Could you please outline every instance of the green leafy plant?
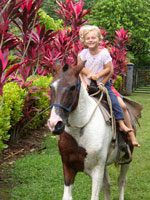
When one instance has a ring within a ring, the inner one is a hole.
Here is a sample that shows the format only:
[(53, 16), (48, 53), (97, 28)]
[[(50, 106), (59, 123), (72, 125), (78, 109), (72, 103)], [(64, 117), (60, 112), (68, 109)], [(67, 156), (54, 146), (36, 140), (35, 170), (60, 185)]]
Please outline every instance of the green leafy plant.
[(115, 89), (116, 88), (119, 92), (122, 86), (122, 76), (120, 76), (118, 75), (113, 85), (114, 85)]
[[(4, 148), (8, 147), (7, 146), (4, 142), (10, 140), (8, 139), (12, 136), (11, 134), (14, 129), (16, 123), (20, 120), (23, 115), (23, 109), (24, 103), (27, 93), (25, 90), (18, 86), (16, 82), (9, 82), (5, 84), (3, 88), (3, 96), (4, 98), (2, 106), (0, 110), (0, 151)], [(0, 101), (2, 99), (1, 95), (0, 97)]]
[[(34, 80), (31, 86), (31, 87), (38, 88), (37, 92), (32, 94), (31, 93), (31, 98), (38, 97), (34, 102), (32, 106), (36, 108), (36, 110), (32, 112), (31, 116), (34, 118), (35, 117), (34, 121), (28, 124), (28, 128), (33, 129), (35, 129), (45, 123), (45, 119), (46, 121), (48, 117), (50, 112), (49, 106), (50, 98), (50, 90), (49, 85), (53, 79), (52, 76), (40, 76), (35, 80)], [(48, 110), (44, 110), (48, 108)]]
[[(130, 46), (128, 47), (129, 51), (131, 51), (135, 58), (130, 62), (133, 62), (137, 64), (141, 64), (145, 63), (144, 55), (149, 55), (150, 43), (150, 34), (149, 36), (150, 28), (149, 23), (150, 19), (149, 10), (150, 5), (150, 1), (145, 0), (141, 1), (137, 0), (128, 0), (124, 1), (116, 0), (98, 0), (92, 9), (91, 16), (89, 17), (88, 18), (91, 24), (95, 24), (109, 32), (110, 33), (112, 39), (116, 29), (119, 29), (124, 27), (124, 29), (129, 31), (129, 34), (131, 34), (130, 42)], [(148, 61), (147, 64), (149, 64)]]
[(46, 14), (46, 12), (42, 9), (40, 8), (38, 12), (39, 18), (40, 16), (39, 21), (41, 25), (45, 25), (46, 30), (50, 30), (51, 29), (55, 31), (57, 31), (57, 30), (62, 28), (63, 22), (62, 20), (58, 19), (59, 20), (54, 20), (53, 18)]
[[(8, 133), (8, 132), (11, 127), (10, 120), (11, 116), (10, 118), (10, 112), (11, 110), (6, 103), (3, 103), (3, 105), (0, 110), (0, 152), (5, 148), (6, 148), (9, 146), (3, 142), (5, 142), (9, 140), (10, 136)], [(2, 97), (0, 95), (0, 101)]]
[(22, 88), (18, 86), (16, 82), (10, 82), (9, 84), (9, 82), (4, 85), (4, 102), (7, 104), (11, 111), (10, 110), (11, 120), (11, 124), (12, 128), (20, 119), (22, 115), (23, 117), (22, 109), (23, 111), (24, 102), (27, 95), (27, 92)]

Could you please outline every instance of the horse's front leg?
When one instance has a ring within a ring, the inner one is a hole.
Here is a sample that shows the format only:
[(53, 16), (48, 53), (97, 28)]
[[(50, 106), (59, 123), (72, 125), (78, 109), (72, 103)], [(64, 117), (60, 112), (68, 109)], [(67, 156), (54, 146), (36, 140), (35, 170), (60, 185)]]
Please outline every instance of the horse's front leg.
[(127, 165), (121, 165), (121, 167), (120, 174), (118, 179), (119, 191), (119, 200), (124, 200), (124, 194), (126, 179), (126, 175), (129, 168), (129, 164), (125, 164)]
[(106, 200), (110, 200), (110, 178), (108, 172), (107, 167), (105, 167), (104, 174), (103, 184), (104, 198)]
[(64, 163), (63, 164), (64, 180), (64, 192), (62, 200), (73, 200), (72, 195), (72, 191), (75, 177), (76, 173), (73, 169), (69, 167)]
[(94, 167), (91, 174), (92, 182), (92, 193), (91, 200), (99, 200), (99, 196), (100, 190), (103, 184), (104, 171), (104, 167), (106, 166), (103, 165), (98, 166)]

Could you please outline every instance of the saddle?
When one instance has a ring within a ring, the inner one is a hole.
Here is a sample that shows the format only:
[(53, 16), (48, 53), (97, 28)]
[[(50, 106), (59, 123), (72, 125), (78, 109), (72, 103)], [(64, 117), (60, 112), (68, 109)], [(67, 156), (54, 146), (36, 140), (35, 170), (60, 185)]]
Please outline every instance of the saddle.
[[(117, 123), (116, 122), (113, 124), (115, 132), (114, 135), (112, 142), (113, 143), (116, 141), (118, 145), (118, 152), (116, 164), (127, 164), (131, 162), (132, 161), (132, 157), (133, 147), (129, 142), (127, 136), (127, 134), (123, 132), (123, 134), (119, 129), (119, 127)], [(136, 123), (138, 123), (138, 120), (141, 116), (141, 111), (143, 108), (144, 107), (140, 104), (129, 99), (129, 98), (122, 96), (123, 99), (127, 107), (128, 112), (130, 116), (131, 122), (135, 132), (136, 134)], [(109, 108), (106, 96), (105, 92), (99, 106), (101, 110), (105, 120), (107, 124), (112, 126), (112, 117), (110, 113), (110, 108)], [(88, 92), (90, 96), (92, 95), (95, 101), (98, 102), (99, 97), (100, 99), (101, 92), (97, 86), (97, 85), (96, 81), (91, 80), (91, 83), (89, 87), (88, 85)], [(122, 158), (121, 156), (121, 152), (124, 152), (124, 156)]]

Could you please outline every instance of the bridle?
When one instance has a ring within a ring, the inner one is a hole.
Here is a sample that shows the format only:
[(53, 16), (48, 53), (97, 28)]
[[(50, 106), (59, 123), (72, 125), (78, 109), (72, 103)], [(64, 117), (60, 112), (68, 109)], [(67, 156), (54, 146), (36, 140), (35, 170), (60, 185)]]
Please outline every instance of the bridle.
[(72, 103), (69, 107), (64, 106), (60, 104), (55, 103), (50, 105), (50, 108), (54, 107), (53, 106), (61, 108), (68, 112), (70, 112), (76, 100), (77, 96), (78, 95), (81, 82), (80, 81), (78, 76), (77, 81), (76, 94)]

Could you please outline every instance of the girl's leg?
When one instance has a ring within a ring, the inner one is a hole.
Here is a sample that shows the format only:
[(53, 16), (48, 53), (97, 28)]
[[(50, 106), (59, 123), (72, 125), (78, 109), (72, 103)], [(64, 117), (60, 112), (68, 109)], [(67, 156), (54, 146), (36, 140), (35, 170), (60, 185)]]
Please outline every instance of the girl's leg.
[(125, 117), (124, 121), (127, 127), (128, 127), (132, 130), (128, 132), (129, 138), (133, 146), (141, 147), (139, 146), (141, 145), (137, 142), (134, 132), (130, 119), (129, 113), (128, 113), (126, 105), (123, 101), (121, 97), (118, 96), (117, 99), (118, 97), (118, 101), (120, 105), (121, 106), (124, 113), (124, 117)]
[(120, 130), (124, 132), (129, 132), (133, 129), (131, 128), (127, 127), (124, 122), (124, 116), (123, 111), (120, 105), (116, 96), (111, 89), (111, 85), (113, 85), (109, 82), (105, 84), (105, 86), (107, 89), (111, 100), (112, 106), (112, 108), (114, 112), (115, 119), (118, 121)]
[(117, 121), (119, 125), (119, 130), (122, 132), (126, 132), (127, 133), (133, 131), (133, 129), (128, 127), (127, 126), (124, 121), (125, 120), (117, 120)]

